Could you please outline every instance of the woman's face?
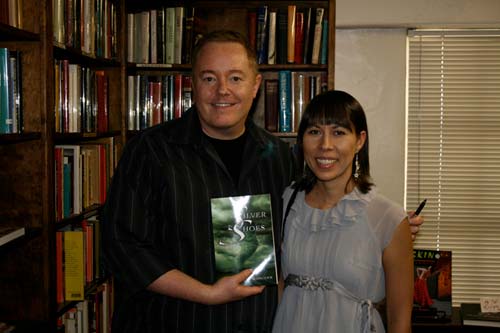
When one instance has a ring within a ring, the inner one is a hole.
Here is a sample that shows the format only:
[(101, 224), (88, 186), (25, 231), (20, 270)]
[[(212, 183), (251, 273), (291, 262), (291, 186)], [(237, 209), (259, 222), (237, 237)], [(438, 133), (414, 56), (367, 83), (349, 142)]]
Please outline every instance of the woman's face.
[(316, 124), (308, 127), (304, 133), (303, 142), (304, 159), (307, 164), (318, 180), (318, 182), (330, 182), (342, 184), (343, 187), (350, 179), (352, 172), (352, 165), (355, 153), (361, 149), (366, 139), (366, 132), (362, 131), (358, 136), (349, 128), (342, 127), (337, 125), (324, 125)]

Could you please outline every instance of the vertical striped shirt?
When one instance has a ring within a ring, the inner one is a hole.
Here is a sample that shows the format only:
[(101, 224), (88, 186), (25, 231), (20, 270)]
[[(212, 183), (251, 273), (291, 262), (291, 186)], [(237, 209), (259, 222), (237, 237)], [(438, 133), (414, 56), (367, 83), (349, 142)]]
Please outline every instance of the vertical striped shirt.
[(103, 258), (106, 268), (115, 278), (115, 312), (113, 316), (113, 331), (122, 333), (135, 332), (212, 332), (216, 333), (233, 332), (270, 332), (277, 303), (277, 288), (269, 285), (261, 294), (226, 304), (210, 306), (174, 298), (148, 291), (147, 286), (169, 270), (177, 269), (207, 284), (215, 283), (213, 245), (211, 229), (210, 199), (217, 197), (270, 193), (275, 227), (275, 243), (279, 244), (283, 191), (293, 178), (295, 165), (288, 145), (258, 127), (250, 119), (245, 126), (247, 131), (238, 183), (236, 184), (214, 148), (203, 134), (196, 111), (193, 107), (180, 119), (159, 125), (143, 132), (129, 141), (125, 148), (113, 178), (103, 216)]

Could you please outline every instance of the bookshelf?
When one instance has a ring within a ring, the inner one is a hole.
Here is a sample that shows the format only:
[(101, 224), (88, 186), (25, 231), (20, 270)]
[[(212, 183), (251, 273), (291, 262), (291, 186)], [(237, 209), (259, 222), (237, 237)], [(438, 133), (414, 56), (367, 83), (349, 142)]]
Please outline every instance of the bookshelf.
[[(17, 230), (24, 230), (24, 235), (17, 233), (0, 246), (0, 322), (14, 323), (20, 331), (55, 332), (64, 315), (78, 307), (78, 302), (61, 300), (59, 294), (58, 233), (67, 229), (78, 230), (83, 221), (97, 221), (105, 196), (105, 191), (124, 142), (140, 129), (129, 128), (129, 76), (150, 77), (189, 76), (191, 68), (183, 53), (175, 63), (131, 61), (127, 51), (129, 47), (127, 18), (132, 14), (165, 8), (165, 2), (157, 0), (144, 1), (118, 0), (40, 0), (4, 1), (18, 6), (15, 22), (4, 9), (0, 15), (0, 48), (18, 52), (21, 119), (17, 132), (0, 134), (0, 228), (13, 227)], [(247, 14), (265, 5), (271, 10), (286, 10), (292, 3), (298, 10), (323, 7), (329, 23), (326, 59), (322, 64), (300, 63), (259, 64), (259, 68), (264, 77), (275, 77), (279, 71), (307, 73), (324, 73), (324, 84), (330, 89), (334, 88), (335, 0), (291, 1), (286, 0), (234, 2), (230, 1), (186, 1), (169, 2), (169, 6), (184, 8), (185, 17), (189, 17), (194, 7), (194, 24), (202, 22), (204, 31), (223, 28), (238, 30), (248, 36)], [(76, 192), (70, 187), (71, 199), (67, 208), (61, 194), (65, 158), (71, 164), (71, 154), (57, 153), (59, 147), (77, 147), (82, 151), (100, 145), (106, 147), (100, 161), (106, 160), (104, 166), (81, 157), (83, 180), (86, 171), (102, 168), (97, 193), (90, 191), (85, 181), (79, 184), (82, 198), (80, 203), (75, 203)], [(86, 298), (109, 287), (105, 276), (91, 278), (85, 285)], [(264, 94), (262, 90), (255, 104), (254, 116), (257, 123), (264, 127)], [(66, 67), (82, 73), (66, 85), (60, 82), (65, 75)], [(106, 126), (102, 126), (101, 120), (83, 116), (99, 112), (104, 98)], [(97, 13), (105, 13), (112, 19), (106, 24), (98, 23)], [(287, 141), (294, 141), (295, 133), (274, 133)], [(61, 17), (61, 13), (80, 13), (81, 20)], [(95, 80), (102, 73), (105, 78), (105, 84), (96, 89)], [(72, 10), (61, 10), (61, 6), (72, 4)], [(71, 101), (62, 99), (68, 89), (68, 98), (75, 98)], [(96, 101), (89, 106), (78, 101)], [(104, 97), (98, 94), (102, 90), (107, 90)], [(97, 194), (97, 200), (86, 200)], [(71, 92), (78, 91), (76, 97)], [(71, 115), (72, 109), (77, 116)]]
[[(121, 91), (124, 68), (122, 60), (122, 2), (117, 0), (79, 1), (41, 0), (3, 1), (0, 17), (0, 49), (7, 49), (9, 65), (11, 54), (18, 53), (19, 71), (2, 72), (2, 89), (7, 85), (15, 87), (18, 82), (20, 96), (5, 89), (11, 101), (19, 100), (20, 109), (0, 108), (0, 120), (21, 114), (16, 130), (2, 126), (0, 137), (0, 153), (2, 165), (0, 172), (0, 230), (14, 227), (14, 231), (4, 236), (0, 248), (0, 322), (12, 323), (19, 331), (57, 332), (59, 319), (69, 310), (77, 306), (78, 301), (61, 300), (57, 298), (58, 283), (57, 279), (56, 242), (58, 231), (77, 228), (86, 220), (98, 219), (104, 197), (92, 203), (82, 203), (77, 207), (70, 206), (67, 215), (57, 216), (58, 193), (55, 152), (57, 146), (97, 147), (106, 143), (108, 150), (101, 156), (108, 163), (99, 178), (102, 190), (111, 176), (114, 162), (119, 155), (123, 134)], [(107, 278), (89, 277), (85, 283), (85, 298), (90, 298), (100, 290), (110, 287)], [(55, 67), (64, 62), (74, 68), (79, 75), (64, 85)], [(106, 106), (105, 115), (98, 119), (91, 119), (93, 126), (84, 127), (85, 122), (80, 113), (98, 114), (102, 105)], [(98, 95), (101, 86), (96, 85), (94, 77), (101, 74), (106, 78), (106, 96)], [(88, 21), (99, 22), (99, 27), (84, 35), (83, 24)], [(83, 68), (94, 75), (88, 81), (81, 80)], [(73, 123), (76, 127), (62, 129), (56, 121)], [(58, 21), (57, 12), (74, 14), (73, 18), (63, 17), (63, 21)], [(67, 31), (60, 35), (64, 39), (58, 41), (55, 35), (61, 26)], [(72, 117), (58, 114), (63, 108), (73, 112)], [(84, 40), (91, 41), (95, 48), (87, 51)], [(89, 12), (84, 6), (91, 3), (98, 7)], [(70, 4), (71, 10), (52, 10)], [(74, 188), (74, 179), (66, 182)], [(71, 39), (67, 36), (69, 31), (74, 32)], [(89, 100), (86, 109), (82, 100)], [(82, 180), (82, 193), (86, 185)], [(67, 99), (61, 103), (61, 95)], [(76, 35), (80, 30), (82, 39)]]

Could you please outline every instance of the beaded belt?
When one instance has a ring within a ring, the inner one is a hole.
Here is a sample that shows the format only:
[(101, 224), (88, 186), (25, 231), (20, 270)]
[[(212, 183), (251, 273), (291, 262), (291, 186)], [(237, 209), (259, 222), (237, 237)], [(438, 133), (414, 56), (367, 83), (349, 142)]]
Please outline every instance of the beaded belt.
[(339, 283), (325, 278), (321, 278), (306, 276), (302, 276), (293, 274), (289, 274), (285, 280), (285, 286), (295, 286), (311, 291), (322, 290), (335, 291), (351, 300), (355, 302), (360, 306), (362, 315), (361, 318), (362, 322), (361, 324), (363, 333), (375, 332), (375, 327), (372, 322), (372, 311), (374, 308), (374, 304), (369, 300), (360, 299), (351, 293)]
[(324, 290), (332, 290), (334, 285), (333, 282), (325, 278), (320, 278), (305, 276), (301, 276), (293, 274), (289, 274), (285, 280), (285, 285), (287, 286), (291, 285), (299, 287), (308, 290), (314, 291), (319, 289)]

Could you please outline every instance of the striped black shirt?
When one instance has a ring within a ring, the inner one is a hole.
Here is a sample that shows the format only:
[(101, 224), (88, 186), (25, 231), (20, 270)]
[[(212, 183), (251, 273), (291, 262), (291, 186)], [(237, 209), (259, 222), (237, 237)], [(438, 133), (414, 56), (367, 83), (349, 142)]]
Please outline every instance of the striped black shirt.
[(288, 145), (256, 126), (251, 120), (247, 121), (245, 145), (243, 151), (238, 183), (236, 184), (212, 145), (202, 133), (197, 113), (192, 108), (180, 119), (162, 124), (147, 130), (133, 138), (126, 146), (113, 178), (103, 216), (103, 257), (106, 267), (115, 278), (115, 311), (112, 324), (114, 332), (126, 333), (131, 332), (153, 333), (170, 332), (270, 332), (277, 303), (277, 290), (275, 286), (266, 287), (263, 293), (243, 300), (221, 305), (209, 306), (173, 298), (148, 291), (146, 287), (157, 278), (172, 269), (178, 269), (204, 283), (215, 283), (213, 250), (210, 216), (210, 198), (226, 196), (271, 193), (276, 242), (279, 235), (282, 209), (282, 191), (291, 182), (294, 172), (294, 164)]

